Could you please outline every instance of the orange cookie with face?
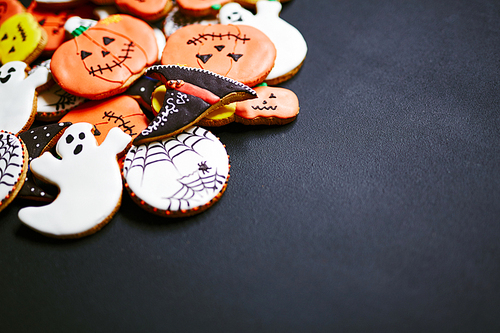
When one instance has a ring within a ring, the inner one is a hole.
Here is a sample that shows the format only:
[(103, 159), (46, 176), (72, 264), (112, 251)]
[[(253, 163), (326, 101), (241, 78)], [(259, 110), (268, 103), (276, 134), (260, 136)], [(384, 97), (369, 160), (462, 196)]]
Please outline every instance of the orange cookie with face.
[[(200, 16), (213, 15), (217, 14), (220, 8), (233, 0), (176, 0), (177, 3), (181, 11), (185, 14), (193, 16)], [(256, 4), (259, 0), (237, 0), (235, 1), (246, 7), (254, 8)], [(290, 0), (280, 0), (280, 2), (285, 2)]]
[(1, 0), (0, 3), (0, 25), (2, 25), (2, 23), (13, 15), (24, 12), (24, 7), (21, 3), (20, 1), (14, 0)]
[(253, 89), (257, 92), (258, 97), (254, 99), (240, 102), (237, 103), (235, 115), (235, 121), (247, 125), (283, 125), (295, 120), (299, 112), (299, 102), (295, 93), (288, 89), (278, 87), (260, 86)]
[(61, 119), (61, 122), (69, 122), (73, 123), (84, 122), (94, 125), (94, 136), (100, 145), (106, 137), (108, 132), (114, 127), (118, 127), (134, 138), (144, 129), (148, 126), (149, 122), (147, 118), (142, 111), (137, 101), (132, 97), (124, 95), (113, 97), (100, 101), (90, 101), (83, 104), (72, 110)]
[(205, 69), (238, 81), (249, 86), (255, 86), (264, 80), (273, 67), (276, 56), (276, 50), (271, 40), (259, 30), (250, 26), (238, 25), (204, 25), (196, 24), (181, 28), (171, 35), (168, 39), (161, 58), (161, 63), (165, 65), (176, 64)]
[(168, 12), (172, 9), (174, 3), (170, 0), (116, 0), (115, 4), (119, 9), (119, 10), (133, 15), (141, 18), (148, 21), (154, 21), (166, 16)]
[(52, 74), (58, 84), (65, 90), (75, 95), (91, 99), (102, 99), (125, 91), (129, 85), (142, 75), (145, 68), (155, 63), (158, 58), (158, 48), (153, 29), (143, 21), (128, 15), (112, 15), (100, 21), (94, 26), (82, 32), (83, 28), (75, 29), (74, 34), (82, 33), (61, 45), (54, 53), (51, 63)]

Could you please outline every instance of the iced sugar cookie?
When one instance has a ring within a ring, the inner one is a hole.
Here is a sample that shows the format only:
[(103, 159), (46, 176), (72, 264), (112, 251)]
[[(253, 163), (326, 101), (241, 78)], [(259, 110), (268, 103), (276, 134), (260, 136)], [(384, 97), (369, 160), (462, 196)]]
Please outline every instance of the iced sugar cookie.
[(0, 61), (4, 64), (13, 61), (23, 61), (29, 64), (39, 56), (47, 43), (47, 36), (44, 30), (39, 25), (31, 13), (20, 13), (12, 16), (5, 21), (0, 27)]
[(77, 123), (84, 122), (92, 124), (94, 128), (94, 134), (98, 144), (102, 143), (111, 129), (117, 127), (127, 134), (134, 138), (145, 128), (149, 125), (149, 121), (142, 111), (137, 101), (129, 96), (121, 95), (97, 101), (89, 101), (75, 108), (64, 116), (61, 121), (66, 122)]
[(253, 89), (257, 92), (258, 98), (251, 100), (239, 102), (236, 106), (235, 121), (247, 125), (283, 125), (296, 119), (299, 112), (299, 102), (295, 93), (291, 90), (279, 87), (260, 86)]
[(170, 0), (116, 0), (115, 3), (118, 8), (122, 11), (138, 17), (144, 20), (148, 21), (152, 21), (160, 19), (166, 16), (173, 6), (173, 2)]
[(276, 55), (276, 50), (271, 40), (263, 33), (257, 29), (249, 26), (227, 25), (196, 25), (184, 26), (169, 37), (162, 55), (161, 63), (165, 65), (170, 64), (178, 64), (205, 69), (233, 79), (250, 86), (254, 86), (262, 82), (272, 69)]
[(44, 206), (23, 208), (18, 213), (20, 220), (29, 227), (45, 235), (62, 238), (74, 238), (92, 234), (104, 226), (112, 217), (120, 206), (122, 191), (122, 181), (119, 166), (116, 157), (129, 144), (131, 137), (118, 128), (112, 129), (99, 147), (92, 133), (93, 125), (86, 123), (78, 123), (67, 128), (63, 135), (58, 141), (56, 147), (57, 153), (62, 159), (55, 158), (50, 152), (46, 152), (32, 161), (30, 166), (33, 173), (47, 181), (59, 186), (60, 192), (53, 202)]
[(21, 140), (11, 133), (0, 131), (0, 211), (2, 211), (16, 196), (25, 180), (28, 167), (28, 155), (25, 147)]
[[(65, 90), (74, 95), (92, 99), (100, 99), (114, 95), (126, 90), (128, 86), (141, 76), (145, 68), (155, 63), (158, 58), (158, 51), (157, 42), (152, 28), (142, 20), (126, 15), (111, 15), (87, 30), (78, 28), (74, 29), (75, 38), (64, 43), (54, 52), (51, 63), (52, 74), (57, 83)], [(79, 19), (75, 17), (68, 20), (67, 26)]]
[(82, 97), (72, 95), (64, 90), (58, 84), (53, 84), (49, 89), (42, 92), (37, 96), (37, 110), (36, 119), (42, 121), (57, 121), (68, 112), (84, 102), (86, 99)]
[[(52, 148), (56, 143), (58, 139), (63, 133), (65, 129), (71, 125), (71, 123), (59, 123), (55, 124), (50, 124), (37, 127), (22, 133), (19, 136), (22, 140), (25, 143), (29, 158), (29, 162), (38, 157), (44, 152)], [(43, 201), (51, 201), (56, 197), (48, 191), (42, 188), (37, 180), (33, 177), (32, 173), (29, 169), (26, 175), (24, 184), (19, 192), (17, 197), (19, 198)]]
[(174, 65), (167, 66), (159, 65), (148, 69), (145, 74), (161, 81), (167, 87), (162, 106), (156, 117), (134, 140), (135, 145), (164, 138), (179, 133), (219, 107), (234, 102), (253, 98), (257, 95), (254, 90), (241, 83), (206, 70)]
[(3, 22), (12, 16), (16, 14), (24, 12), (25, 10), (24, 6), (22, 5), (20, 1), (14, 0), (3, 0), (1, 1), (0, 2), (0, 27), (3, 23)]
[(12, 61), (0, 67), (0, 129), (16, 133), (29, 128), (35, 119), (36, 109), (36, 88), (46, 83), (48, 79), (49, 73), (47, 69), (41, 66), (27, 77), (25, 71), (27, 64), (20, 61)]
[[(230, 2), (232, 0), (176, 0), (182, 12), (186, 14), (191, 16), (195, 16), (216, 15), (222, 6)], [(253, 8), (257, 2), (257, 0), (236, 0), (244, 6)], [(284, 2), (289, 0), (280, 0)]]
[(219, 17), (221, 23), (226, 24), (248, 25), (257, 28), (266, 34), (272, 41), (276, 47), (277, 53), (274, 67), (267, 77), (265, 82), (270, 85), (274, 85), (287, 80), (297, 73), (301, 66), (307, 54), (307, 44), (301, 33), (294, 27), (279, 17), (282, 6), (280, 2), (276, 1), (257, 1), (257, 12), (255, 15), (237, 3), (230, 3), (226, 5), (220, 10)]
[(127, 154), (124, 162), (123, 175), (126, 182), (125, 186), (133, 198), (142, 208), (159, 215), (175, 217), (192, 215), (204, 211), (219, 199), (225, 190), (229, 174), (229, 162), (226, 150), (217, 138), (210, 132), (202, 128), (194, 126), (187, 129), (183, 132), (173, 137), (132, 147)]
[(205, 25), (212, 24), (218, 24), (219, 22), (215, 15), (204, 16), (200, 17), (196, 17), (190, 16), (185, 14), (180, 11), (178, 6), (174, 5), (173, 7), (166, 17), (164, 21), (163, 30), (166, 36), (168, 37), (176, 31), (181, 28), (189, 25), (196, 24), (201, 24)]
[(124, 94), (128, 95), (132, 97), (137, 101), (144, 107), (149, 110), (151, 109), (152, 100), (152, 96), (159, 82), (159, 80), (154, 79), (147, 76), (143, 75), (130, 86)]

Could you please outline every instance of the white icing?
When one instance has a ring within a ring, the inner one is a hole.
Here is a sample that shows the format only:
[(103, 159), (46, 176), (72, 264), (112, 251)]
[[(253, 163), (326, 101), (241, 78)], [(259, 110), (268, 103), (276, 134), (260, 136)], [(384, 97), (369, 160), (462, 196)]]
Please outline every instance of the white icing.
[(36, 88), (46, 83), (49, 78), (49, 72), (46, 67), (40, 66), (30, 75), (27, 78), (25, 74), (26, 63), (19, 61), (13, 61), (7, 63), (0, 68), (0, 129), (14, 133), (17, 133), (23, 129), (30, 119), (32, 114)]
[[(0, 132), (0, 202), (6, 198), (13, 189), (14, 185), (18, 182), (19, 176), (21, 175), (23, 167), (23, 149), (20, 140), (13, 134), (4, 132)], [(3, 208), (1, 205), (0, 210)]]
[(142, 132), (142, 136), (147, 136), (153, 132), (164, 126), (168, 119), (169, 114), (171, 114), (179, 112), (177, 106), (187, 103), (189, 100), (188, 95), (180, 92), (170, 92), (166, 93), (171, 95), (167, 99), (166, 97), (164, 102), (165, 106), (165, 110), (162, 110), (160, 117), (156, 117)]
[(44, 91), (38, 95), (37, 106), (37, 113), (52, 113), (59, 112), (68, 111), (72, 109), (80, 104), (86, 100), (82, 97), (75, 96), (65, 91), (58, 85), (54, 84), (50, 89)]
[(90, 19), (84, 19), (78, 16), (74, 16), (72, 17), (71, 17), (65, 22), (64, 27), (65, 31), (69, 33), (70, 34), (74, 32), (77, 29), (81, 27), (90, 28), (94, 26), (98, 23), (98, 21)]
[(172, 211), (187, 210), (202, 206), (209, 202), (219, 194), (227, 179), (229, 172), (229, 163), (227, 153), (221, 142), (210, 132), (194, 125), (177, 136), (132, 147), (127, 154), (124, 164), (124, 177), (131, 191), (139, 198), (151, 206), (159, 209)]
[(285, 75), (299, 66), (303, 61), (307, 53), (307, 44), (301, 33), (294, 27), (284, 20), (279, 17), (282, 5), (279, 1), (258, 1), (256, 5), (257, 13), (254, 15), (237, 3), (230, 3), (223, 6), (219, 12), (219, 19), (222, 24), (235, 24), (248, 25), (256, 28), (260, 30), (269, 37), (276, 47), (277, 53), (274, 67), (265, 80), (270, 80)]
[(122, 191), (122, 181), (116, 155), (125, 149), (132, 138), (117, 127), (110, 130), (104, 142), (99, 147), (91, 131), (93, 127), (90, 123), (76, 123), (67, 128), (57, 144), (56, 149), (62, 159), (57, 159), (48, 151), (31, 162), (30, 167), (35, 174), (59, 187), (60, 192), (55, 201), (45, 206), (37, 207), (29, 207), (21, 209), (18, 214), (21, 221), (30, 227), (43, 233), (58, 236), (65, 236), (83, 233), (93, 228), (111, 216), (120, 202)]
[(166, 38), (164, 34), (159, 28), (155, 27), (153, 27), (153, 29), (156, 39), (158, 47), (159, 52), (158, 53), (158, 62), (162, 61), (161, 60), (163, 48), (164, 50), (166, 43)]

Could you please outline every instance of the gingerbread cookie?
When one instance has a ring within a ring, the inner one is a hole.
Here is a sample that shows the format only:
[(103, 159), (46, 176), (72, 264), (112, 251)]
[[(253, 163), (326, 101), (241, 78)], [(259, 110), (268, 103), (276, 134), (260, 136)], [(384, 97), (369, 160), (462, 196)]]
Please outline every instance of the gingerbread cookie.
[(99, 147), (92, 133), (93, 125), (86, 123), (78, 123), (68, 127), (57, 143), (56, 149), (61, 159), (54, 157), (50, 152), (46, 152), (32, 161), (30, 167), (34, 174), (58, 186), (61, 192), (52, 203), (39, 207), (29, 207), (21, 209), (18, 214), (19, 218), (24, 224), (41, 233), (49, 236), (61, 238), (73, 238), (80, 237), (94, 233), (104, 226), (117, 211), (121, 203), (122, 185), (120, 170), (116, 157), (129, 143), (131, 138), (118, 128), (113, 128), (104, 141)]
[[(77, 36), (61, 45), (54, 53), (51, 63), (52, 74), (57, 83), (65, 90), (75, 95), (91, 99), (102, 99), (125, 91), (135, 80), (141, 76), (145, 68), (155, 63), (158, 58), (158, 51), (157, 42), (152, 28), (142, 20), (126, 15), (111, 15), (87, 30), (75, 28), (74, 32)], [(70, 26), (75, 18), (68, 20), (67, 26)]]
[(270, 85), (275, 85), (287, 80), (297, 73), (301, 66), (307, 54), (307, 44), (301, 33), (294, 27), (279, 17), (282, 7), (281, 3), (277, 1), (258, 1), (256, 5), (258, 11), (255, 15), (237, 3), (229, 3), (220, 9), (219, 18), (222, 24), (250, 25), (262, 31), (270, 38), (276, 47), (277, 53), (274, 67), (266, 78), (266, 82)]
[(194, 126), (173, 137), (132, 147), (127, 154), (124, 162), (123, 175), (126, 182), (125, 186), (136, 203), (145, 209), (158, 215), (174, 217), (187, 216), (202, 212), (208, 208), (219, 199), (226, 189), (229, 172), (229, 162), (227, 153), (221, 142), (210, 132), (202, 128)]
[(128, 13), (135, 16), (147, 21), (154, 21), (162, 18), (166, 16), (171, 9), (173, 5), (172, 0), (116, 0), (115, 3), (119, 10), (123, 12)]
[(8, 132), (0, 131), (0, 211), (2, 211), (16, 196), (25, 180), (28, 167), (28, 155), (25, 147), (22, 141), (13, 134)]
[(29, 64), (39, 56), (47, 43), (47, 36), (45, 31), (41, 28), (31, 13), (20, 13), (12, 16), (5, 21), (0, 27), (0, 61), (4, 64), (13, 61), (23, 61)]
[(145, 116), (136, 100), (129, 96), (121, 95), (102, 100), (87, 102), (77, 107), (65, 115), (60, 121), (65, 122), (77, 123), (84, 122), (92, 124), (94, 128), (94, 134), (98, 144), (102, 143), (111, 129), (117, 127), (127, 134), (134, 138), (145, 128), (148, 126), (149, 122), (146, 116)]
[(3, 22), (12, 16), (16, 14), (24, 12), (25, 10), (24, 6), (22, 5), (20, 1), (14, 0), (3, 0), (1, 1), (0, 2), (0, 27), (3, 23)]
[(178, 64), (205, 69), (230, 78), (250, 86), (254, 86), (262, 82), (272, 69), (276, 55), (276, 50), (271, 40), (259, 30), (249, 26), (227, 25), (201, 25), (197, 24), (184, 27), (178, 30), (168, 38), (161, 60), (161, 64)]
[(41, 66), (34, 72), (27, 77), (25, 71), (27, 64), (20, 61), (12, 61), (0, 67), (0, 129), (16, 133), (29, 128), (35, 119), (37, 98), (36, 89), (39, 86), (47, 82), (49, 73), (47, 69)]
[(257, 92), (258, 98), (252, 100), (239, 102), (236, 106), (235, 121), (247, 125), (283, 125), (295, 120), (299, 112), (299, 102), (295, 93), (291, 90), (279, 87), (260, 86), (253, 89)]
[(159, 65), (149, 68), (145, 75), (161, 80), (167, 87), (162, 107), (156, 117), (134, 140), (135, 145), (164, 138), (179, 133), (219, 107), (234, 102), (253, 98), (257, 95), (254, 90), (243, 84), (236, 81), (205, 70), (174, 65), (166, 66)]
[[(29, 157), (29, 162), (38, 157), (44, 152), (52, 148), (63, 133), (65, 129), (71, 125), (71, 123), (58, 123), (56, 124), (50, 124), (37, 127), (22, 133), (19, 136), (25, 144)], [(28, 170), (26, 175), (24, 184), (19, 192), (17, 197), (27, 199), (42, 201), (53, 201), (56, 196), (51, 193), (39, 185), (40, 182), (33, 177), (31, 170)]]

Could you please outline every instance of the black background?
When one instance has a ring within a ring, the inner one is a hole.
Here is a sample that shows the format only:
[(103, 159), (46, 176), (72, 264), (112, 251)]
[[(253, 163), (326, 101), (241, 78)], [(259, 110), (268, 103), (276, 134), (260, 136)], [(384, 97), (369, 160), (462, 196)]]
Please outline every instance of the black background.
[(141, 210), (125, 194), (120, 211), (104, 229), (94, 235), (71, 242), (45, 238), (22, 225), (16, 214), (25, 203), (16, 201), (0, 214), (0, 332), (336, 332), (500, 332), (500, 112), (500, 2), (493, 0), (405, 1), (375, 0), (292, 0), (284, 6), (281, 17), (301, 30), (310, 49), (300, 73), (283, 85), (298, 94), (302, 110), (294, 123), (280, 127), (247, 127), (234, 124), (214, 131), (226, 145), (233, 165), (227, 191), (218, 203), (199, 216), (174, 220), (158, 217)]

